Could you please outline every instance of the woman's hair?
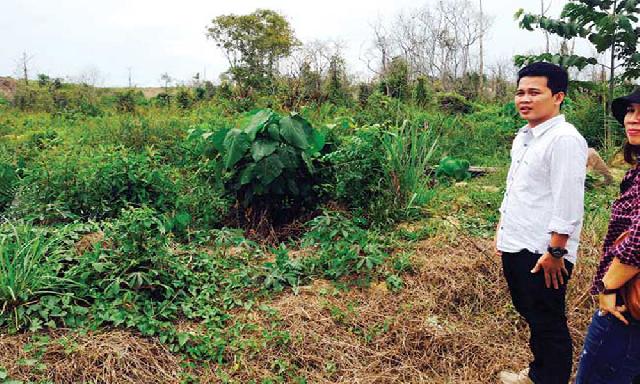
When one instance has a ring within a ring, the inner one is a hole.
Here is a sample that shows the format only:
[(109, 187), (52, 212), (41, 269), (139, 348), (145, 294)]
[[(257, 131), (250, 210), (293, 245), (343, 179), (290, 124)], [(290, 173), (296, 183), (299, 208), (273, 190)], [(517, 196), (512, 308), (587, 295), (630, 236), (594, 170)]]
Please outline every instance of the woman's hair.
[(625, 142), (623, 152), (624, 150), (624, 160), (628, 163), (632, 165), (636, 165), (640, 156), (640, 146), (638, 145), (634, 145), (630, 144), (627, 140), (627, 142)]

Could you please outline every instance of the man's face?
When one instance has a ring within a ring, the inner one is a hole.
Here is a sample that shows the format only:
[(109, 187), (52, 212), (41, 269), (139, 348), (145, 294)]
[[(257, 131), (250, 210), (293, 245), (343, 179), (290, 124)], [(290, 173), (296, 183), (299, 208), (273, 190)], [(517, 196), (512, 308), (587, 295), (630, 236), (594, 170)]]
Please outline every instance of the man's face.
[(559, 112), (560, 106), (564, 98), (563, 91), (553, 95), (551, 90), (547, 85), (547, 78), (543, 76), (527, 76), (520, 79), (515, 97), (515, 104), (521, 117), (527, 121), (532, 128), (556, 116)]

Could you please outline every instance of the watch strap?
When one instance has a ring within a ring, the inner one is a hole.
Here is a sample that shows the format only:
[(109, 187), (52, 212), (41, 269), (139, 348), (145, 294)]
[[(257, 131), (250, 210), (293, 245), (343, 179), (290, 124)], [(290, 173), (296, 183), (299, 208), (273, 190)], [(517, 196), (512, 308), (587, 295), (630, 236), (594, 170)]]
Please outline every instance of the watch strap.
[(568, 250), (566, 248), (558, 247), (554, 247), (548, 246), (547, 251), (549, 253), (555, 258), (559, 259), (563, 257), (567, 254), (568, 254)]

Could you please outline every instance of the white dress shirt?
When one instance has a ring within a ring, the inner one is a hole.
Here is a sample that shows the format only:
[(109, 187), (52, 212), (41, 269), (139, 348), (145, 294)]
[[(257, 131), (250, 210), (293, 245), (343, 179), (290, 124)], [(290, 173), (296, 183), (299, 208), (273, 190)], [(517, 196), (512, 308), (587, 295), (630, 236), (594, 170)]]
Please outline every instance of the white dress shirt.
[(585, 140), (572, 124), (566, 122), (564, 115), (559, 115), (533, 128), (526, 126), (521, 128), (514, 140), (511, 152), (511, 165), (508, 173), (505, 194), (500, 208), (501, 220), (497, 235), (497, 249), (504, 252), (518, 252), (524, 249), (541, 254), (545, 253), (551, 238), (551, 232), (569, 235), (565, 259), (575, 264), (582, 223), (584, 208), (584, 183), (586, 175), (587, 145)]

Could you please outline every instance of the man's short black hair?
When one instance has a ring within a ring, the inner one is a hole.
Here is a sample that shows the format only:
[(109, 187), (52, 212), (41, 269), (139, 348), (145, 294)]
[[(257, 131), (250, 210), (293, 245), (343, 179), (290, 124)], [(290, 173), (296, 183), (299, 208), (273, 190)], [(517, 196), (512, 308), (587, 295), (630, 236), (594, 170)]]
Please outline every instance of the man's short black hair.
[(568, 74), (566, 70), (559, 66), (548, 62), (536, 62), (523, 67), (518, 73), (518, 85), (521, 78), (532, 76), (542, 76), (547, 78), (547, 87), (551, 89), (553, 95), (559, 92), (567, 93), (568, 83)]

